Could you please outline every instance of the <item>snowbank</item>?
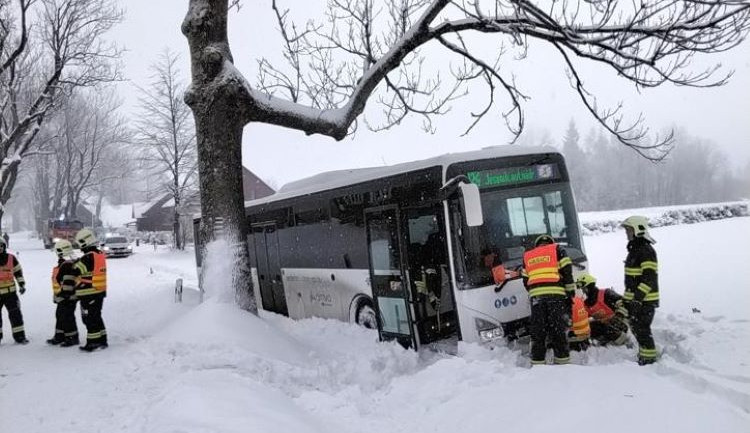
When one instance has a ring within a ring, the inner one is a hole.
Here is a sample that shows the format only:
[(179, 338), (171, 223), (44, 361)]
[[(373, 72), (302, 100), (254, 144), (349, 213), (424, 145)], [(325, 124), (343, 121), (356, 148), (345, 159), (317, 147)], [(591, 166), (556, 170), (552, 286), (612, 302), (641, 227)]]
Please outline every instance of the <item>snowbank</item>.
[(688, 224), (750, 215), (748, 201), (737, 202), (676, 206), (651, 208), (631, 209), (614, 211), (584, 212), (579, 215), (581, 222), (583, 235), (594, 235), (612, 232), (620, 229), (621, 222), (630, 215), (645, 215), (649, 220), (651, 227), (658, 227), (682, 224)]

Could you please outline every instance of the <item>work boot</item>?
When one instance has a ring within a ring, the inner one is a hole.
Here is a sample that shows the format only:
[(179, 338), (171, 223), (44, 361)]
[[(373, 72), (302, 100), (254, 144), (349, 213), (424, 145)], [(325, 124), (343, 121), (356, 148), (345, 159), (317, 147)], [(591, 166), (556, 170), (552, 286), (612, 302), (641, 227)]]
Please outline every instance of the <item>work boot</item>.
[(109, 346), (105, 343), (100, 343), (96, 342), (96, 343), (89, 342), (84, 346), (79, 347), (79, 349), (83, 351), (90, 352), (107, 348)]
[(59, 345), (64, 342), (64, 339), (63, 339), (56, 336), (52, 338), (46, 340), (46, 343), (50, 345)]
[(641, 366), (652, 364), (656, 362), (656, 359), (654, 358), (639, 358), (638, 361), (638, 365)]
[(66, 347), (75, 346), (79, 344), (79, 339), (75, 337), (71, 338), (66, 338), (60, 345), (60, 347)]
[(16, 344), (25, 345), (29, 343), (29, 340), (24, 337), (25, 338), (23, 338), (16, 340)]

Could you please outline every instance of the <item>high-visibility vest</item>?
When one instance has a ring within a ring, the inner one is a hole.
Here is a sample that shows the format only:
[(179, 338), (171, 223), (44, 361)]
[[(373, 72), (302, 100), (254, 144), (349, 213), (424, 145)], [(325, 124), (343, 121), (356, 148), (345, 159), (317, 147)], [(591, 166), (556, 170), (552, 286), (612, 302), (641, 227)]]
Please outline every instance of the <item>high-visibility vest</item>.
[(524, 268), (528, 277), (528, 286), (543, 283), (555, 283), (559, 282), (561, 278), (558, 267), (557, 248), (557, 244), (550, 244), (537, 247), (524, 253)]
[(107, 288), (106, 265), (106, 255), (103, 253), (98, 251), (94, 251), (89, 254), (92, 254), (94, 261), (94, 265), (92, 270), (85, 269), (87, 270), (81, 273), (79, 282), (83, 287), (77, 290), (76, 293), (79, 296), (83, 296), (106, 292)]
[(15, 292), (15, 279), (14, 275), (15, 259), (12, 254), (7, 254), (8, 257), (6, 263), (0, 266), (0, 290), (4, 290), (2, 293), (8, 293)]
[(587, 307), (588, 314), (593, 318), (598, 321), (605, 322), (609, 321), (615, 314), (613, 310), (606, 304), (604, 300), (605, 296), (605, 290), (600, 289), (598, 292), (596, 302), (593, 306)]
[(582, 299), (577, 296), (573, 298), (572, 315), (572, 329), (576, 340), (581, 341), (590, 337), (589, 315)]
[(59, 266), (55, 266), (52, 270), (51, 281), (52, 285), (53, 295), (57, 296), (61, 291), (61, 286), (58, 282), (57, 280), (57, 276), (59, 272)]

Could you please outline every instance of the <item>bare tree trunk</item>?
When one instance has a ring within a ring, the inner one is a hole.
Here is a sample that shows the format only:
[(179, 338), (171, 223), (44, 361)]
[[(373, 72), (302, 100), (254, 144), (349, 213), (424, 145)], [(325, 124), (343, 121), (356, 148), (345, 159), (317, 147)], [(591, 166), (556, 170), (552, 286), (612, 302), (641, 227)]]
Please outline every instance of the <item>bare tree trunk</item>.
[[(205, 245), (219, 237), (225, 238), (231, 250), (224, 258), (233, 261), (231, 284), (240, 307), (258, 313), (251, 285), (249, 256), (247, 248), (242, 181), (241, 150), (243, 129), (248, 119), (246, 105), (239, 103), (243, 83), (228, 78), (221, 73), (232, 59), (227, 40), (227, 0), (191, 0), (189, 10), (181, 28), (190, 45), (192, 73), (192, 83), (185, 96), (185, 100), (192, 110), (195, 120), (197, 141), (201, 208), (202, 212), (200, 234), (205, 255)], [(221, 220), (222, 233), (217, 233), (217, 224)]]
[(174, 247), (178, 250), (182, 250), (184, 247), (180, 235), (180, 215), (179, 210), (180, 203), (179, 198), (175, 193), (174, 201), (173, 224)]

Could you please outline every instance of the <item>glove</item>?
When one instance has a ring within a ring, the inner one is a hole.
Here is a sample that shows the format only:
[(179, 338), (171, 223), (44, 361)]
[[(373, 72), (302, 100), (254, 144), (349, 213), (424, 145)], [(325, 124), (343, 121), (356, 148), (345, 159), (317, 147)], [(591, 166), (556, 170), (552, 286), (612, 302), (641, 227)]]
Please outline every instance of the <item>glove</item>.
[(628, 302), (626, 307), (628, 311), (628, 315), (631, 317), (638, 314), (642, 306), (642, 302), (637, 300), (632, 300)]
[(24, 285), (20, 285), (19, 288), (19, 292), (22, 296), (24, 294), (26, 290)]

